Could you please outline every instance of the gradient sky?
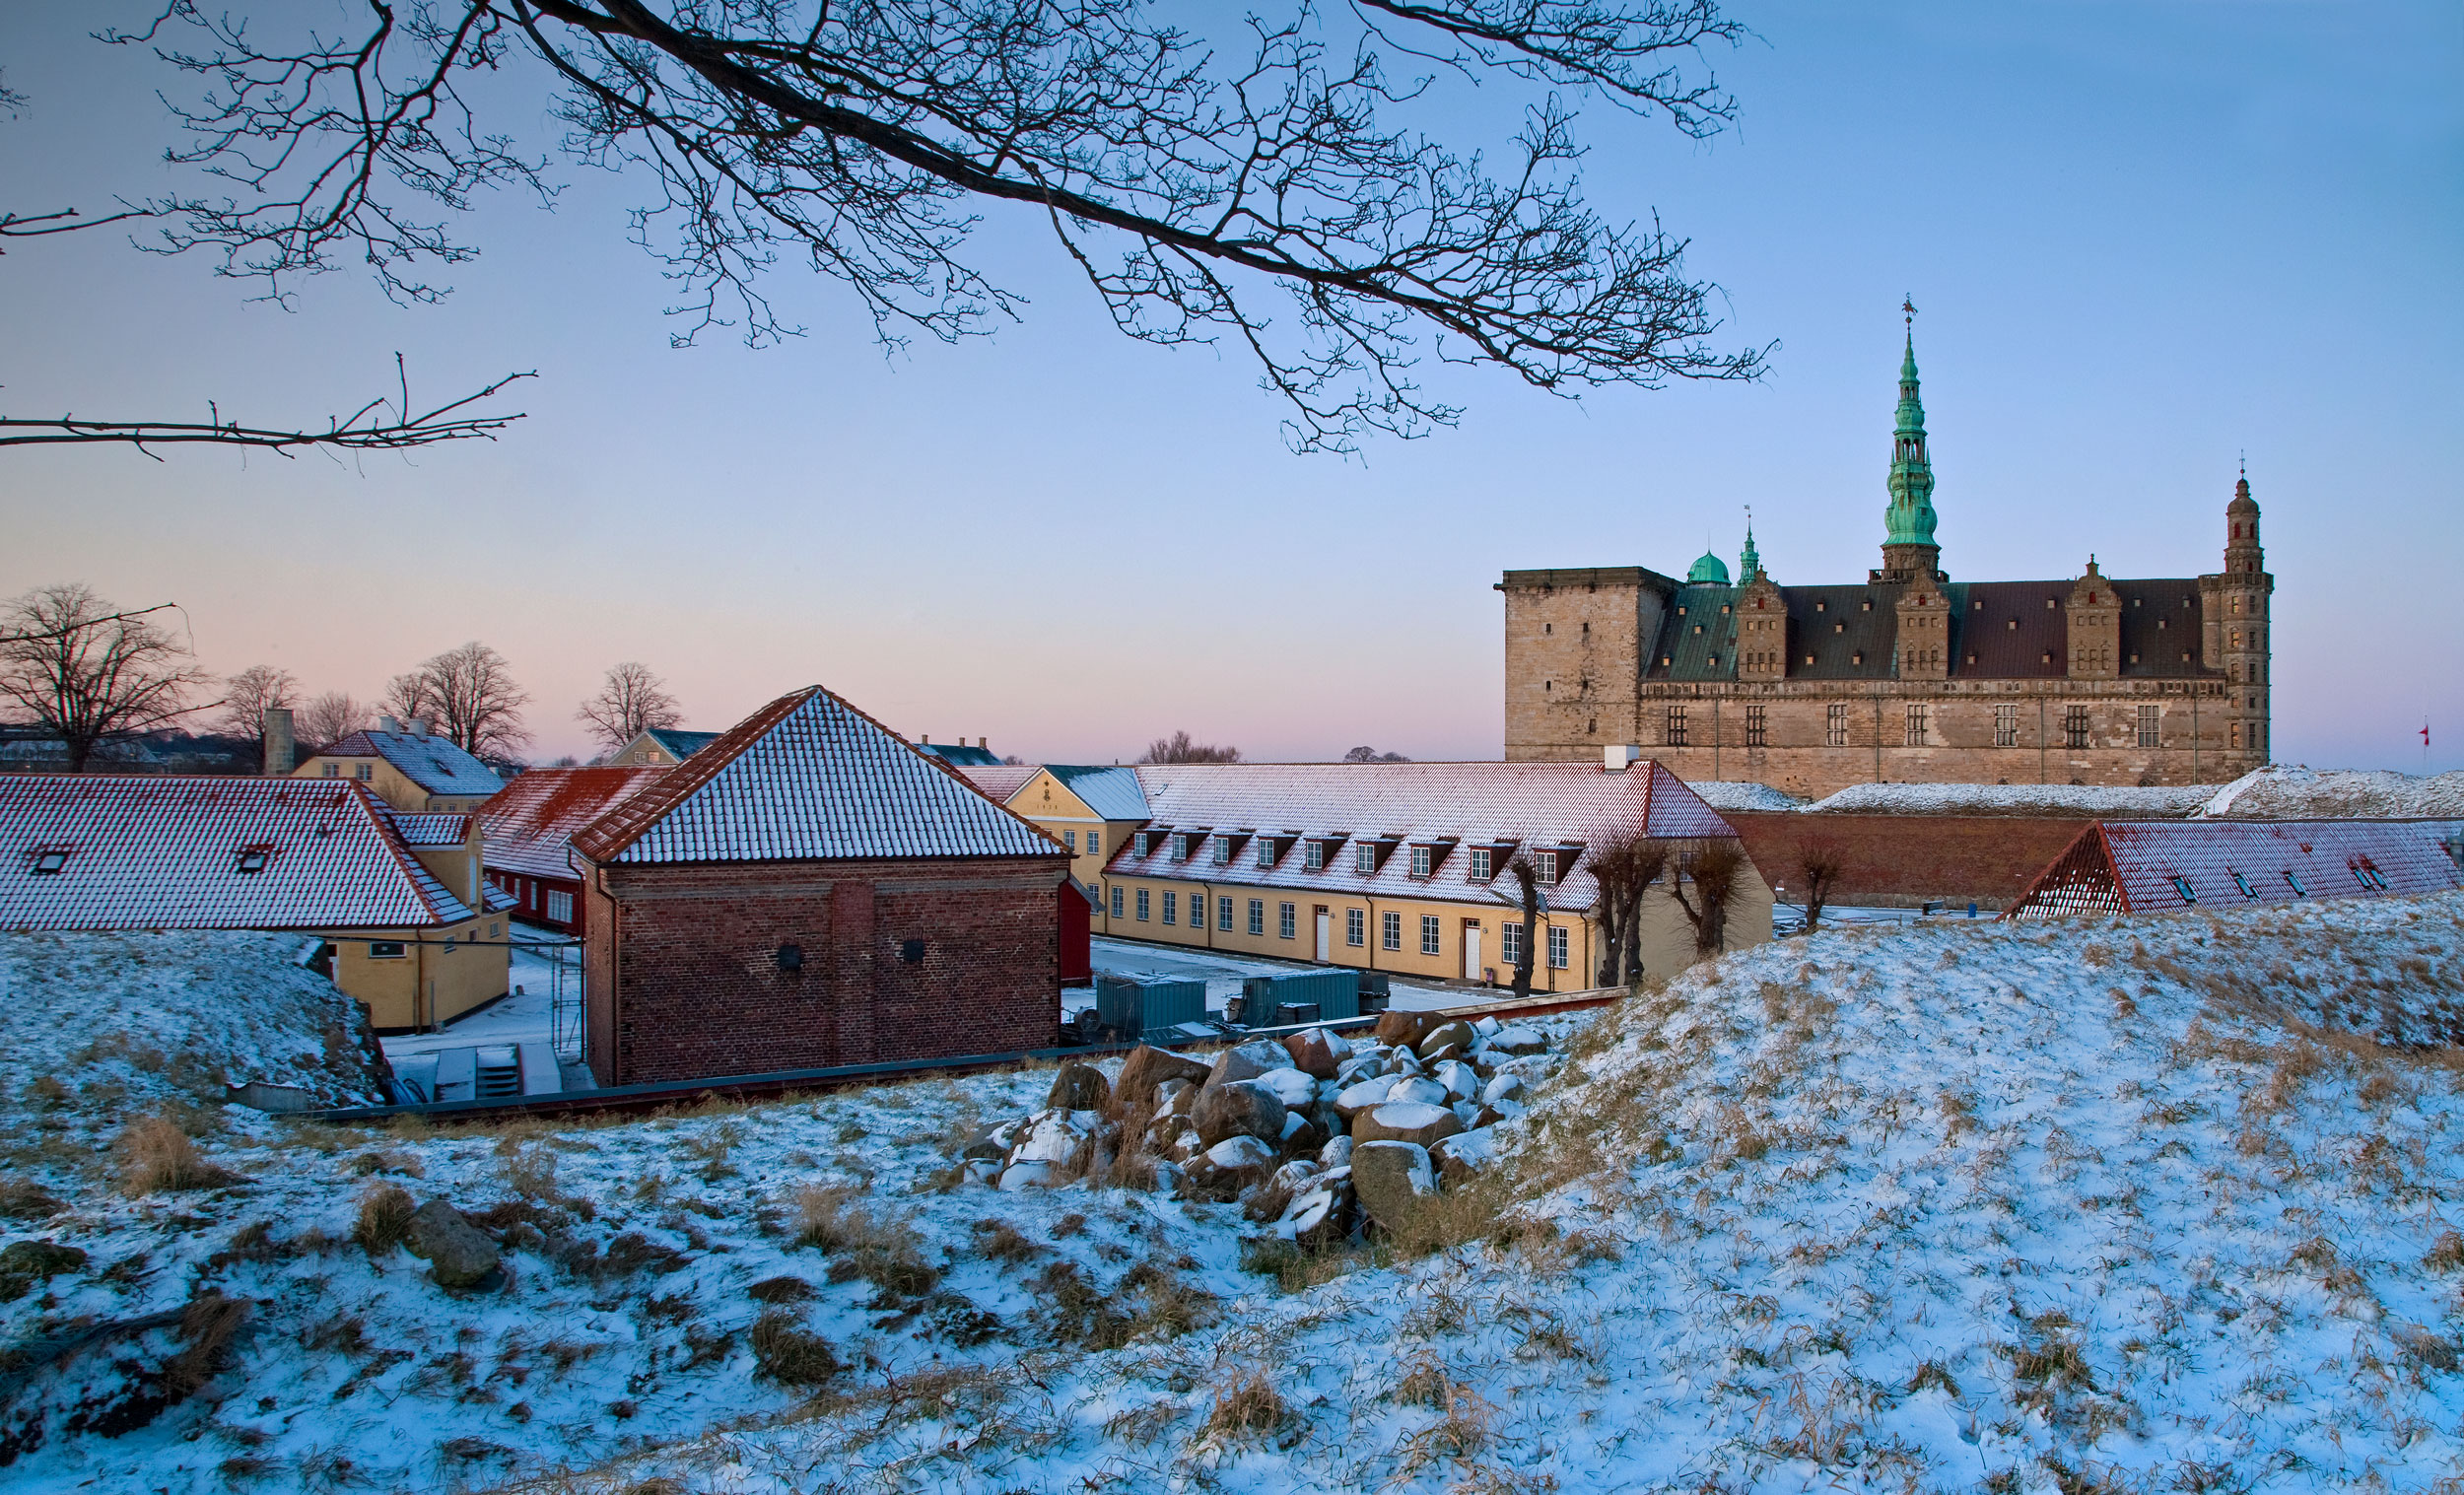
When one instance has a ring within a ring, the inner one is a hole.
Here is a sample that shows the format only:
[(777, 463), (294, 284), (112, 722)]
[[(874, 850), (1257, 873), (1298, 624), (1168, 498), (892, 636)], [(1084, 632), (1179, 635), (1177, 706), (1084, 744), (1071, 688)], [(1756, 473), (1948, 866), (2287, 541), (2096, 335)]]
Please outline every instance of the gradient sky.
[[(1497, 756), (1501, 742), (1501, 569), (1638, 564), (1678, 573), (1709, 542), (1733, 560), (1748, 503), (1767, 569), (1784, 584), (1855, 579), (1878, 561), (1903, 293), (1914, 295), (1946, 568), (1956, 580), (2075, 576), (2090, 552), (2117, 577), (2215, 571), (2237, 456), (2246, 450), (2277, 590), (2275, 749), (2284, 761), (2420, 771), (2427, 714), (2433, 771), (2464, 767), (2464, 655), (2451, 609), (2464, 555), (2464, 5), (2432, 4), (1736, 4), (1760, 38), (1714, 60), (1742, 102), (1738, 126), (1703, 146), (1607, 108), (1587, 113), (1589, 196), (1612, 217), (1659, 214), (1727, 296), (1723, 345), (1780, 343), (1767, 380), (1554, 399), (1492, 373), (1439, 384), (1471, 405), (1460, 429), (1339, 459), (1289, 455), (1251, 367), (1227, 352), (1158, 350), (1122, 339), (1035, 224), (992, 207), (978, 255), (1033, 304), (994, 338), (884, 358), (839, 286), (790, 271), (768, 288), (809, 337), (758, 353), (721, 336), (673, 352), (656, 267), (624, 241), (625, 183), (583, 175), (552, 213), (499, 198), (462, 227), (486, 251), (443, 306), (402, 310), (348, 272), (322, 277), (286, 313), (193, 260), (147, 257), (101, 234), (11, 245), (0, 269), (0, 409), (126, 417), (312, 421), (383, 389), (400, 349), (419, 388), (443, 393), (535, 367), (507, 439), (352, 462), (231, 452), (42, 449), (0, 455), (0, 595), (78, 578), (126, 605), (176, 599), (209, 668), (268, 662), (366, 698), (426, 654), (477, 637), (505, 651), (531, 692), (538, 757), (585, 750), (571, 712), (610, 662), (638, 658), (666, 676), (695, 727), (718, 728), (793, 686), (821, 681), (905, 733), (977, 737), (1035, 761), (1111, 761), (1179, 726), (1260, 758), (1326, 758), (1361, 742), (1422, 758)], [(161, 69), (82, 34), (144, 9), (107, 0), (25, 0), (0, 9), (0, 66), (32, 107), (0, 130), (6, 205), (33, 211), (166, 188)], [(543, 148), (554, 127), (528, 109), (501, 122)]]

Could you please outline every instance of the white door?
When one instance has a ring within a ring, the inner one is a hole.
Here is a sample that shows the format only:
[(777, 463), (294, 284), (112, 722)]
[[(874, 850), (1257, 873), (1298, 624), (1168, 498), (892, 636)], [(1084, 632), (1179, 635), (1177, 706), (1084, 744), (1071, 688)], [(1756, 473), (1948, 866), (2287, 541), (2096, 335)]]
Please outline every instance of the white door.
[(1464, 929), (1464, 979), (1476, 982), (1482, 980), (1482, 928), (1476, 924), (1467, 924)]
[(1316, 913), (1315, 922), (1316, 944), (1316, 959), (1323, 963), (1332, 962), (1332, 912), (1322, 910)]

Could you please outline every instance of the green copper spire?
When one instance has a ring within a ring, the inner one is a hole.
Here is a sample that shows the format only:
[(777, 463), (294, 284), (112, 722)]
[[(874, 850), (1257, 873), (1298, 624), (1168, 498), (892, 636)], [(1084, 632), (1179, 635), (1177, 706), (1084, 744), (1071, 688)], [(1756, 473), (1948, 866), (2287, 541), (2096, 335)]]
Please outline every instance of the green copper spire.
[(1900, 375), (1892, 459), (1887, 484), (1890, 500), (1886, 512), (1886, 547), (1902, 545), (1935, 546), (1937, 516), (1930, 500), (1935, 486), (1927, 449), (1917, 366), (1913, 353), (1912, 325), (1913, 306), (1902, 303), (1910, 323)]
[(1741, 584), (1750, 584), (1761, 572), (1762, 568), (1753, 539), (1748, 509), (1745, 544), (1741, 555), (1738, 578)]

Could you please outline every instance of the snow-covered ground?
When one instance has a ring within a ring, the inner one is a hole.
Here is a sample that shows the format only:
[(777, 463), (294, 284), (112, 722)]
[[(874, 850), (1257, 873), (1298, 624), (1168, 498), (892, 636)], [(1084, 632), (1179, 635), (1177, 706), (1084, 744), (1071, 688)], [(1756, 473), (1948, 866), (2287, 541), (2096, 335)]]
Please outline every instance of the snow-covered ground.
[[(71, 1158), (34, 1169), (67, 1207), (14, 1226), (90, 1255), (0, 1307), (0, 1336), (60, 1343), (69, 1325), (193, 1307), (212, 1290), (250, 1306), (205, 1389), (115, 1437), (62, 1433), (78, 1399), (115, 1395), (109, 1355), (72, 1356), (0, 1414), (11, 1489), (527, 1488), (563, 1491), (1071, 1490), (2431, 1490), (2464, 1463), (2464, 1107), (2456, 1049), (2383, 1050), (2356, 1036), (2464, 1038), (2464, 895), (2068, 925), (1941, 920), (1835, 928), (1730, 956), (1584, 1026), (1494, 1172), (1431, 1215), (1427, 1257), (1376, 1251), (1245, 1272), (1240, 1208), (1085, 1188), (1012, 1193), (949, 1185), (955, 1144), (1044, 1101), (1049, 1067), (614, 1123), (385, 1130), (287, 1123), (228, 1110), (206, 1152), (244, 1185), (129, 1199)], [(361, 1189), (452, 1201), (508, 1242), (509, 1284), (449, 1295), (402, 1251), (351, 1242)], [(123, 1339), (130, 1365), (171, 1344)]]
[(1808, 805), (1712, 802), (1722, 809), (1803, 808), (1811, 813), (1944, 815), (2071, 815), (2146, 819), (2205, 817), (2276, 818), (2464, 818), (2464, 771), (2424, 778), (2386, 771), (2316, 770), (2294, 765), (2270, 765), (2223, 785), (2152, 786), (1947, 783), (1873, 783), (1853, 785)]
[[(507, 996), (447, 1024), (437, 1032), (393, 1035), (381, 1040), (387, 1057), (429, 1053), (487, 1045), (552, 1044), (555, 1036), (554, 1002), (560, 986), (578, 1023), (581, 975), (579, 950), (566, 947), (563, 936), (514, 923)], [(566, 1033), (566, 1051), (558, 1055), (565, 1090), (595, 1089), (595, 1081), (580, 1056), (579, 1033)]]
[(2464, 818), (2464, 771), (2422, 777), (2387, 771), (2313, 770), (2299, 765), (2272, 765), (2247, 775), (2216, 792), (2200, 813), (2204, 815), (2267, 818)]

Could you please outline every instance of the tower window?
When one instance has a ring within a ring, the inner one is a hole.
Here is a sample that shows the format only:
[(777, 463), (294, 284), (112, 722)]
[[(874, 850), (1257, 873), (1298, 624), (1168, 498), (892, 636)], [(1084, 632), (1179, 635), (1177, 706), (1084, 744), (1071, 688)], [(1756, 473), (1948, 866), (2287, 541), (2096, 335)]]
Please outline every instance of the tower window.
[(1759, 705), (1748, 705), (1746, 709), (1746, 746), (1751, 747), (1767, 747), (1766, 707)]
[(1833, 704), (1827, 707), (1825, 744), (1831, 747), (1845, 747), (1848, 743), (1848, 707), (1844, 704)]
[(2019, 707), (2014, 704), (1998, 704), (1995, 708), (1995, 746), (2006, 748), (2019, 746)]
[(2156, 748), (2160, 746), (2160, 706), (2149, 704), (2138, 707), (2138, 745), (2142, 748)]
[(2066, 746), (2072, 749), (2086, 749), (2089, 744), (2089, 710), (2083, 706), (2073, 706), (2066, 709), (2065, 719)]
[(1672, 747), (1683, 747), (1688, 745), (1687, 708), (1682, 705), (1671, 705), (1666, 710), (1665, 732), (1665, 744)]
[(1929, 745), (1930, 734), (1929, 706), (1919, 703), (1912, 703), (1905, 706), (1904, 745), (1911, 747), (1924, 747)]

